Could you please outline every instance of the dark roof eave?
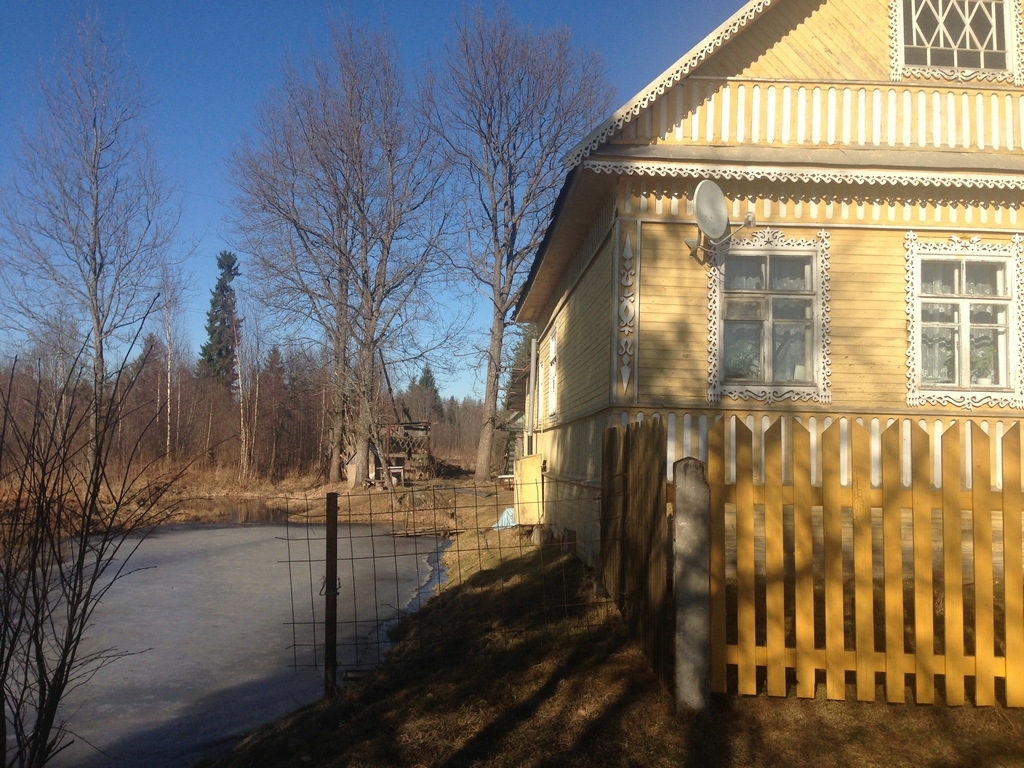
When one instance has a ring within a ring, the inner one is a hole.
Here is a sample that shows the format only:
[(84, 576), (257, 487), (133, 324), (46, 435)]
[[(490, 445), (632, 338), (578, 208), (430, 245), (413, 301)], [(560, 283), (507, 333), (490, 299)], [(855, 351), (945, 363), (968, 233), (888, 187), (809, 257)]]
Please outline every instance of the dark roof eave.
[(561, 212), (570, 193), (581, 173), (581, 167), (576, 165), (567, 175), (554, 204), (547, 229), (534, 257), (532, 265), (519, 298), (514, 308), (512, 319), (516, 323), (521, 322), (520, 316), (524, 301), (529, 294), (537, 274), (550, 245)]

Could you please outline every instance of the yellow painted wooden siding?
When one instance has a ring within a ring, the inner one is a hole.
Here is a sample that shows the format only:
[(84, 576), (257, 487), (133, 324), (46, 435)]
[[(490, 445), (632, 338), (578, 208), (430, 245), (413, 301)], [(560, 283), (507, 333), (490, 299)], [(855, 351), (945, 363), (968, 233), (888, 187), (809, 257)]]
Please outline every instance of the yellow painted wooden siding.
[(888, 80), (890, 70), (889, 21), (889, 0), (792, 0), (772, 7), (719, 50), (696, 72), (701, 75), (723, 77), (773, 78), (787, 80), (830, 79)]
[(808, 79), (801, 81), (757, 81), (744, 78), (727, 80), (692, 76), (677, 84), (624, 128), (615, 142), (691, 145), (845, 148), (1024, 152), (1024, 95), (1019, 90), (938, 82), (916, 83), (842, 82)]
[(561, 421), (604, 407), (609, 403), (612, 384), (610, 377), (612, 346), (614, 337), (612, 271), (613, 246), (609, 240), (601, 249), (573, 288), (559, 310), (556, 320), (558, 329), (558, 401), (557, 418)]
[[(757, 214), (757, 228), (772, 227), (789, 239), (814, 239), (821, 230), (829, 234), (830, 316), (832, 383), (832, 408), (897, 411), (906, 408), (907, 342), (904, 234), (910, 230), (930, 241), (944, 241), (952, 235), (970, 239), (980, 225), (984, 242), (1004, 244), (1024, 226), (1024, 200), (1019, 192), (981, 191), (976, 201), (915, 199), (912, 191), (872, 187), (855, 189), (810, 185), (800, 189), (801, 199), (791, 184), (721, 181), (733, 223), (742, 220), (747, 211)], [(696, 180), (628, 176), (620, 181), (620, 230), (632, 232), (640, 221), (638, 369), (634, 372), (639, 395), (617, 400), (622, 404), (679, 406), (707, 401), (707, 328), (709, 305), (706, 271), (692, 257), (684, 240), (696, 238), (692, 199)], [(750, 236), (749, 230), (737, 234), (739, 240)], [(722, 405), (735, 406), (727, 397)]]
[[(709, 429), (708, 477), (712, 502), (712, 690), (727, 691), (726, 665), (736, 665), (739, 693), (756, 693), (757, 668), (765, 668), (768, 695), (786, 696), (786, 669), (797, 670), (796, 696), (815, 697), (814, 670), (823, 670), (828, 698), (876, 699), (875, 673), (885, 675), (884, 700), (905, 701), (905, 673), (916, 675), (912, 695), (917, 703), (935, 702), (935, 674), (944, 674), (946, 703), (965, 703), (965, 678), (974, 677), (974, 702), (980, 706), (995, 704), (996, 677), (1004, 679), (1007, 705), (1024, 707), (1024, 608), (1019, 566), (1021, 555), (1020, 424), (1014, 423), (999, 435), (989, 435), (980, 421), (957, 422), (931, 436), (914, 421), (895, 421), (881, 432), (838, 419), (824, 431), (811, 433), (792, 421), (752, 433), (744, 422), (719, 418)], [(846, 673), (856, 673), (856, 687), (846, 688)], [(787, 590), (796, 597), (792, 605), (783, 600)], [(925, 468), (935, 466), (938, 484)]]
[(650, 223), (642, 227), (640, 300), (641, 304), (637, 350), (640, 401), (678, 402), (704, 398), (707, 388), (707, 325), (708, 321), (707, 274), (702, 266), (691, 258), (684, 237), (696, 237), (696, 227)]

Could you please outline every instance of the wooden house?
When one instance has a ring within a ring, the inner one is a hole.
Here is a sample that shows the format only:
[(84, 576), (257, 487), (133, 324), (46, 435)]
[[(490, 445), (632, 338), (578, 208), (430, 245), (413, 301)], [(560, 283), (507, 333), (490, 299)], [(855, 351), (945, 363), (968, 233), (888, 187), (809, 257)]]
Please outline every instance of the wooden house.
[[(837, 420), (859, 423), (870, 433), (876, 453), (880, 431), (894, 421), (914, 421), (936, 437), (953, 423), (974, 420), (996, 436), (1018, 419), (1024, 406), (1024, 263), (1024, 27), (1020, 0), (752, 0), (593, 131), (566, 158), (568, 175), (514, 319), (537, 324), (539, 339), (532, 399), (532, 447), (544, 466), (543, 518), (559, 536), (577, 541), (584, 560), (597, 560), (602, 432), (608, 426), (648, 418), (665, 420), (669, 463), (686, 456), (707, 457), (709, 425), (734, 416), (754, 432), (755, 462), (764, 432), (777, 419), (797, 420), (811, 431), (812, 452), (825, 426)], [(694, 215), (694, 190), (706, 178), (722, 189), (734, 230), (752, 213), (755, 222), (716, 247), (699, 237)]]

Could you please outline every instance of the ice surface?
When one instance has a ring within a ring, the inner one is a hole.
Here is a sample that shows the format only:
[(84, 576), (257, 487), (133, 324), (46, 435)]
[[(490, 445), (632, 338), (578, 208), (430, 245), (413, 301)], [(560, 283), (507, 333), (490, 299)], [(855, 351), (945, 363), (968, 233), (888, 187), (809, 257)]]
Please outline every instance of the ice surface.
[[(51, 765), (92, 767), (189, 766), (201, 757), (220, 755), (247, 732), (318, 698), (323, 691), (322, 640), (324, 553), (323, 527), (261, 525), (236, 527), (183, 527), (162, 529), (143, 542), (130, 562), (133, 573), (115, 585), (97, 609), (87, 645), (136, 653), (101, 669), (87, 685), (69, 694), (62, 709), (75, 743), (56, 757)], [(368, 526), (339, 527), (339, 668), (371, 663), (378, 659), (378, 626), (415, 607), (422, 588), (437, 575), (432, 568), (439, 542), (435, 539), (396, 538)]]

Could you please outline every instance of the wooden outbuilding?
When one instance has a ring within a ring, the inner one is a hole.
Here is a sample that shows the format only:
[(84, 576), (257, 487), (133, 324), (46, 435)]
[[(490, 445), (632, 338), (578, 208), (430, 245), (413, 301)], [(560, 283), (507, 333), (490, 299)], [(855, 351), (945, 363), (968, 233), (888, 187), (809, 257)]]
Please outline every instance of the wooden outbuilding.
[[(784, 442), (793, 419), (811, 431), (811, 453), (819, 452), (822, 431), (837, 420), (867, 429), (877, 466), (881, 432), (896, 421), (921, 425), (937, 440), (953, 424), (974, 421), (995, 439), (1017, 422), (1024, 407), (1024, 261), (1024, 27), (1020, 0), (752, 0), (589, 134), (566, 158), (567, 177), (514, 319), (539, 327), (528, 421), (534, 466), (543, 466), (543, 520), (593, 564), (598, 558), (602, 432), (612, 425), (659, 417), (667, 426), (669, 464), (688, 455), (707, 460), (709, 429), (722, 418), (742, 423), (754, 433), (754, 463), (763, 478), (763, 434), (782, 417)], [(722, 191), (734, 235), (715, 245), (699, 233), (695, 219), (694, 190), (707, 179)], [(969, 430), (963, 455), (966, 488), (971, 483)]]

